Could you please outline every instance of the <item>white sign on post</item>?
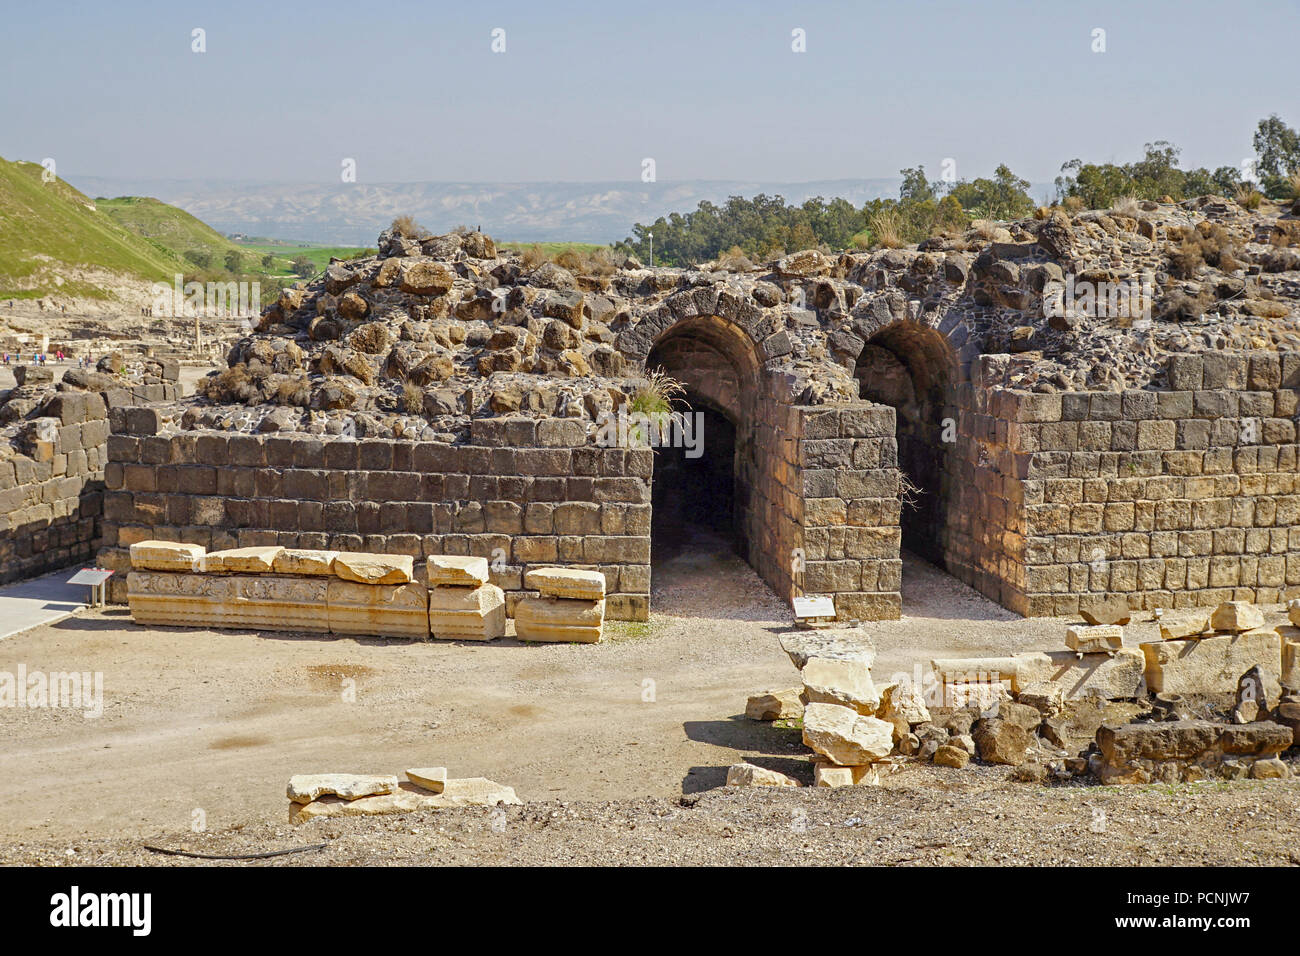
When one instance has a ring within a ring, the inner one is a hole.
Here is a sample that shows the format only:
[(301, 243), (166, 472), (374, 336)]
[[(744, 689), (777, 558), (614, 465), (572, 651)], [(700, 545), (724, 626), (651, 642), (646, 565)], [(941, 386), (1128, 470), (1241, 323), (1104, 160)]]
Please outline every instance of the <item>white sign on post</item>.
[(836, 613), (832, 598), (825, 596), (803, 596), (793, 598), (793, 607), (796, 618), (803, 619), (826, 617), (834, 617)]

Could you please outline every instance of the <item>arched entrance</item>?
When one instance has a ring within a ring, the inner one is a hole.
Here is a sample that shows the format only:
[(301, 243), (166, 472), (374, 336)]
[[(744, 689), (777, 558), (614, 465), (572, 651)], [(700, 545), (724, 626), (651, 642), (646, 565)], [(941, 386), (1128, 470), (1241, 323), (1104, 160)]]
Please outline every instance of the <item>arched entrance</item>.
[(758, 362), (748, 337), (725, 320), (710, 315), (681, 320), (667, 329), (657, 338), (646, 359), (647, 370), (661, 370), (684, 386), (683, 404), (689, 407), (696, 447), (662, 447), (656, 450), (652, 491), (652, 567), (687, 550), (732, 551), (752, 564), (754, 533), (753, 489), (755, 480), (754, 427)]
[(947, 514), (948, 488), (945, 481), (945, 460), (955, 436), (950, 387), (954, 371), (953, 353), (940, 333), (928, 327), (909, 322), (898, 322), (873, 333), (864, 347), (854, 369), (861, 398), (894, 407), (897, 415), (898, 465), (905, 479), (904, 503), (901, 514), (902, 546), (937, 566), (945, 567), (944, 530)]

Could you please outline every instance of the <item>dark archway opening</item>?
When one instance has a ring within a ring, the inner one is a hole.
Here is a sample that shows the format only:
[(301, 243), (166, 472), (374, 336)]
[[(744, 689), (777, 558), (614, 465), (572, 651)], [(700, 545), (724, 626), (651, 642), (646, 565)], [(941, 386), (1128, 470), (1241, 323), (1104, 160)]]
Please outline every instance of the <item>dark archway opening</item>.
[(945, 567), (944, 538), (947, 505), (944, 475), (946, 451), (955, 429), (945, 418), (951, 365), (950, 349), (940, 335), (930, 328), (901, 322), (878, 331), (866, 344), (855, 367), (861, 398), (894, 407), (897, 414), (898, 465), (905, 479), (904, 502), (900, 518), (903, 547), (941, 567)]
[(652, 564), (669, 561), (687, 549), (727, 547), (738, 552), (740, 520), (735, 471), (736, 428), (728, 418), (695, 395), (688, 393), (685, 400), (689, 407), (698, 443), (696, 447), (663, 447), (656, 449), (652, 490)]

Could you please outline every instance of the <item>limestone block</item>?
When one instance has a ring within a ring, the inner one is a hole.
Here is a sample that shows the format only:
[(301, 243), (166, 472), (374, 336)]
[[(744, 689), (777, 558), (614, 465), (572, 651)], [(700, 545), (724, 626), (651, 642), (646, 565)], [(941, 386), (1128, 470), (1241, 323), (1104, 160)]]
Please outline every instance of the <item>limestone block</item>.
[(145, 571), (132, 571), (127, 576), (127, 600), (132, 617), (136, 624), (170, 626), (219, 627), (224, 619), (224, 608), (229, 604), (232, 581), (228, 578), (197, 573), (176, 573)]
[(970, 761), (972, 754), (963, 747), (949, 744), (943, 744), (936, 749), (933, 759), (934, 764), (960, 769), (964, 768)]
[(405, 772), (408, 779), (415, 785), (425, 790), (436, 793), (444, 792), (447, 779), (447, 767), (409, 768)]
[(213, 573), (263, 573), (272, 571), (275, 558), (285, 549), (278, 546), (257, 546), (209, 552), (203, 557), (203, 571)]
[(477, 806), (522, 805), (513, 788), (499, 784), (485, 778), (448, 779), (442, 793), (427, 793), (405, 789), (399, 789), (391, 793), (349, 800), (327, 795), (306, 804), (290, 803), (290, 823), (298, 824), (322, 817), (377, 815), (454, 807)]
[(516, 634), (520, 640), (529, 641), (594, 643), (601, 641), (605, 601), (583, 600), (550, 597), (530, 598), (520, 600), (515, 609)]
[(1210, 622), (1214, 630), (1238, 633), (1262, 628), (1264, 624), (1262, 612), (1248, 601), (1231, 601), (1220, 604), (1212, 613)]
[(1123, 644), (1123, 627), (1118, 625), (1098, 625), (1083, 627), (1072, 627), (1067, 630), (1066, 647), (1078, 653), (1088, 654), (1095, 653), (1103, 653), (1121, 648)]
[(1300, 627), (1300, 599), (1295, 599), (1288, 601), (1287, 606), (1288, 619), (1292, 625)]
[(1281, 637), (1277, 631), (1260, 629), (1236, 634), (1219, 635), (1174, 642), (1150, 642), (1141, 645), (1146, 661), (1146, 681), (1151, 691), (1186, 695), (1207, 694), (1236, 694), (1239, 678), (1254, 666), (1259, 666), (1264, 679), (1265, 695), (1271, 706), (1280, 697)]
[(604, 600), (606, 583), (604, 574), (598, 571), (567, 568), (548, 568), (529, 569), (524, 578), (526, 588), (538, 590), (544, 596), (595, 601)]
[(805, 707), (804, 716), (803, 741), (807, 746), (840, 766), (860, 766), (884, 759), (893, 750), (893, 725), (875, 717), (861, 715), (854, 709), (836, 704), (815, 702)]
[(998, 681), (988, 682), (971, 681), (967, 682), (958, 681), (942, 683), (942, 696), (943, 706), (955, 709), (974, 709), (984, 713), (994, 708), (1004, 701), (1012, 699), (1007, 684)]
[(906, 680), (901, 683), (888, 685), (881, 692), (881, 701), (876, 716), (892, 723), (900, 720), (910, 726), (930, 721), (931, 717), (921, 689), (911, 680)]
[(1080, 614), (1089, 625), (1127, 624), (1132, 620), (1126, 597), (1120, 594), (1101, 595), (1085, 594), (1080, 597)]
[(1210, 631), (1208, 615), (1200, 614), (1180, 623), (1166, 622), (1160, 622), (1160, 635), (1162, 640), (1181, 640), (1200, 636)]
[(429, 635), (428, 590), (421, 584), (364, 584), (331, 578), (327, 580), (326, 598), (328, 627), (331, 632), (352, 635), (398, 637), (427, 640)]
[(1085, 654), (1081, 659), (1073, 651), (1031, 652), (1016, 655), (1016, 675), (1012, 689), (1017, 692), (1034, 683), (1047, 681), (1061, 685), (1067, 699), (1092, 694), (1109, 700), (1134, 698), (1143, 693), (1144, 654), (1138, 648), (1120, 648), (1111, 654)]
[(939, 683), (988, 684), (1015, 680), (1016, 670), (1018, 663), (1016, 657), (1007, 656), (1003, 657), (947, 659), (935, 659), (930, 663)]
[(311, 575), (331, 575), (333, 571), (332, 566), (334, 558), (338, 555), (338, 551), (299, 549), (286, 548), (274, 558), (272, 570), (278, 574)]
[(744, 762), (729, 767), (726, 780), (726, 786), (738, 786), (749, 787), (760, 786), (783, 787), (798, 787), (803, 786), (799, 781), (785, 774)]
[(745, 714), (749, 719), (764, 721), (798, 718), (802, 715), (803, 704), (800, 698), (802, 687), (783, 690), (766, 691), (748, 698)]
[(1300, 691), (1300, 627), (1282, 625), (1276, 629), (1282, 641), (1282, 660), (1280, 678), (1280, 682), (1283, 686), (1292, 691)]
[(831, 788), (846, 786), (878, 786), (880, 782), (879, 764), (871, 764), (852, 766), (841, 766), (828, 761), (819, 760), (814, 763), (814, 786)]
[(245, 627), (273, 630), (324, 632), (328, 630), (327, 597), (327, 579), (269, 575), (231, 577), (227, 602), (221, 610), (221, 626), (236, 628)]
[(868, 667), (874, 662), (876, 651), (873, 641), (858, 628), (837, 628), (816, 630), (794, 630), (779, 636), (780, 643), (796, 667), (802, 669), (809, 658), (816, 657), (860, 661)]
[(398, 585), (411, 583), (414, 567), (414, 559), (409, 555), (383, 554), (360, 552), (338, 552), (335, 556), (332, 567), (335, 575), (345, 581), (376, 585)]
[(486, 558), (463, 556), (429, 556), (426, 561), (427, 579), (430, 587), (447, 585), (474, 588), (489, 582), (489, 566)]
[(429, 602), (426, 629), (435, 639), (452, 640), (473, 640), (488, 641), (503, 637), (506, 630), (506, 612), (504, 592), (496, 585), (484, 584), (474, 588), (445, 586), (432, 587), (429, 591)]
[(367, 796), (392, 793), (397, 790), (399, 782), (397, 777), (392, 775), (335, 774), (317, 774), (295, 775), (290, 778), (287, 793), (290, 800), (300, 804), (306, 804), (324, 795), (335, 795), (345, 800), (352, 800)]
[(800, 672), (804, 687), (802, 698), (805, 703), (822, 703), (837, 704), (852, 708), (860, 714), (874, 716), (880, 704), (880, 696), (872, 681), (869, 668), (860, 661), (842, 660), (814, 657), (808, 660)]
[(199, 570), (206, 549), (200, 545), (156, 540), (146, 540), (130, 545), (130, 560), (132, 569), (139, 570), (170, 571), (188, 572)]

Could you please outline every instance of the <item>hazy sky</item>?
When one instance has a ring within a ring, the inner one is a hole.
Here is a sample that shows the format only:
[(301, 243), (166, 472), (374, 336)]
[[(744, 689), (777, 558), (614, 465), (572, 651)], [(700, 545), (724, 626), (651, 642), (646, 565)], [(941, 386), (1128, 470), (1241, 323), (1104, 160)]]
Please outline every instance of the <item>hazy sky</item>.
[[(337, 182), (343, 158), (356, 159), (358, 181), (453, 180), (638, 180), (643, 157), (655, 159), (659, 181), (702, 178), (778, 181), (895, 176), (901, 167), (922, 163), (933, 177), (948, 156), (962, 179), (986, 174), (1000, 161), (1032, 181), (1050, 181), (1068, 158), (1126, 161), (1137, 157), (1145, 141), (1167, 139), (1182, 147), (1184, 165), (1235, 165), (1250, 155), (1253, 126), (1271, 111), (1300, 126), (1300, 0), (1261, 2), (831, 2), (455, 2), (145, 2), (9, 3), (0, 69), (0, 156), (56, 161), (61, 175)], [(191, 30), (206, 30), (206, 53), (191, 52)], [(505, 29), (506, 52), (492, 53), (492, 29)], [(791, 51), (794, 29), (806, 31), (806, 53)], [(1105, 29), (1105, 53), (1091, 52), (1095, 28)]]

